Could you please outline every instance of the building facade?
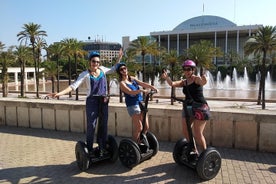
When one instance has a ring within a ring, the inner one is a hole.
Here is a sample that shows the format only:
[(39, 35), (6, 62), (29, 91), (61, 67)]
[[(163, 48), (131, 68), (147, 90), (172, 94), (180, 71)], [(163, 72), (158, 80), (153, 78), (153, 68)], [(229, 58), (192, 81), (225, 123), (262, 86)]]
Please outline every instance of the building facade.
[[(207, 15), (203, 15), (189, 19), (181, 23), (172, 30), (170, 31), (163, 31), (151, 32), (150, 35), (156, 39), (159, 45), (167, 49), (168, 51), (173, 49), (177, 50), (178, 54), (183, 54), (185, 50), (194, 44), (202, 40), (208, 40), (212, 42), (214, 47), (220, 48), (226, 57), (226, 55), (230, 52), (235, 52), (243, 58), (244, 56), (244, 47), (245, 43), (251, 35), (256, 33), (258, 29), (261, 25), (248, 25), (238, 26), (234, 23), (224, 18), (216, 16)], [(225, 57), (219, 58), (214, 58), (214, 63), (219, 65), (227, 62)]]
[(113, 42), (109, 42), (95, 41), (86, 41), (82, 43), (84, 44), (83, 49), (88, 52), (95, 51), (99, 52), (101, 56), (101, 60), (105, 62), (111, 62), (114, 58), (118, 57), (121, 46), (121, 44)]

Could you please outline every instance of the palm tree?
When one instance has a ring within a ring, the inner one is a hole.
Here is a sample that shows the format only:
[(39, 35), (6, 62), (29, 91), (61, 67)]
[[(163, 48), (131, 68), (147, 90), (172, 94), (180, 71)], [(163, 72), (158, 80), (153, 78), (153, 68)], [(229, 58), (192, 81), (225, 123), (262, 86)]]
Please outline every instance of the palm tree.
[(24, 87), (25, 83), (24, 79), (25, 69), (26, 61), (30, 59), (28, 58), (31, 58), (32, 51), (31, 53), (31, 48), (21, 45), (20, 46), (16, 46), (16, 50), (14, 52), (15, 58), (16, 56), (18, 63), (19, 61), (20, 67), (20, 74), (21, 72), (20, 79), (21, 84), (20, 87), (20, 97), (25, 97), (25, 92)]
[(43, 63), (43, 65), (45, 68), (44, 72), (45, 72), (46, 77), (50, 77), (51, 78), (52, 88), (52, 93), (56, 92), (55, 91), (55, 85), (56, 73), (58, 73), (57, 63), (51, 62), (52, 61), (47, 61)]
[(262, 53), (262, 57), (261, 76), (259, 88), (258, 99), (257, 105), (258, 104), (259, 106), (262, 100), (262, 109), (265, 109), (265, 86), (266, 66), (266, 61), (268, 52), (273, 52), (271, 51), (276, 50), (276, 27), (270, 26), (261, 26), (258, 30), (256, 34), (251, 37), (246, 43), (244, 48), (245, 50), (245, 54), (248, 55), (252, 53), (255, 55), (261, 53)]
[(57, 71), (56, 69), (57, 73), (56, 72), (57, 80), (57, 92), (61, 91), (60, 90), (60, 85), (59, 87), (60, 81), (59, 82), (60, 78), (60, 70), (59, 66), (60, 68), (59, 60), (62, 56), (64, 52), (64, 45), (59, 42), (57, 43), (52, 44), (48, 47), (47, 52), (48, 57), (56, 60), (57, 64), (56, 63)]
[(134, 53), (137, 55), (141, 55), (142, 57), (142, 66), (143, 78), (143, 82), (145, 82), (145, 55), (148, 54), (154, 54), (156, 53), (156, 49), (158, 49), (157, 42), (153, 39), (151, 37), (145, 36), (140, 36), (135, 40), (130, 43), (129, 52)]
[[(36, 75), (36, 81), (39, 81), (39, 79), (41, 76), (40, 70), (41, 58), (42, 54), (41, 56), (42, 49), (47, 50), (47, 44), (44, 38), (40, 37), (39, 36), (35, 42), (36, 59), (37, 63), (37, 67), (38, 75)], [(39, 86), (39, 82), (36, 82), (36, 88), (37, 90)]]
[[(14, 59), (13, 51), (12, 53), (13, 46), (12, 46), (6, 51), (1, 51), (0, 56), (0, 58), (2, 62), (1, 65), (2, 63), (2, 85), (3, 97), (7, 97), (8, 93), (8, 78), (9, 80), (8, 71), (8, 67), (9, 63)], [(4, 48), (4, 46), (2, 43), (2, 48)]]
[(213, 58), (216, 57), (220, 57), (223, 55), (221, 50), (218, 48), (214, 47), (212, 43), (209, 41), (205, 40), (201, 40), (200, 42), (193, 45), (189, 48), (186, 51), (186, 56), (196, 62), (197, 66), (200, 67), (200, 75), (204, 74), (203, 73), (203, 68), (209, 69), (212, 68), (213, 64)]
[[(72, 67), (71, 58), (73, 55), (72, 49), (74, 44), (75, 44), (75, 39), (73, 38), (66, 38), (61, 41), (62, 45), (63, 43), (64, 49), (64, 56), (65, 54), (68, 58), (69, 69), (68, 73), (69, 77), (68, 81), (68, 85), (71, 85), (72, 73)], [(70, 91), (69, 96), (70, 99), (72, 97), (72, 93)]]
[[(77, 40), (78, 39), (73, 39), (72, 42), (72, 46), (71, 51), (74, 58), (75, 69), (74, 70), (74, 78), (77, 79), (78, 75), (77, 61), (78, 57), (82, 58), (88, 53), (82, 49), (83, 47), (83, 43)], [(78, 87), (76, 90), (76, 100), (78, 100)]]
[[(179, 67), (178, 62), (179, 64), (180, 59), (176, 50), (174, 49), (173, 49), (171, 50), (167, 53), (165, 53), (163, 57), (164, 63), (164, 64), (169, 67), (168, 68), (170, 72), (170, 76), (172, 81), (173, 81), (176, 75), (179, 76), (180, 76), (179, 71)], [(171, 96), (175, 96), (175, 87), (171, 87)], [(174, 101), (172, 97), (171, 99), (171, 105), (175, 104), (174, 103)]]
[(5, 43), (4, 45), (0, 40), (0, 52), (2, 52), (2, 51), (5, 47)]
[(29, 43), (32, 47), (33, 59), (35, 66), (36, 84), (36, 97), (39, 98), (39, 80), (37, 80), (38, 78), (39, 73), (38, 68), (38, 61), (36, 56), (36, 52), (35, 47), (36, 49), (35, 43), (36, 45), (36, 39), (37, 41), (39, 37), (47, 36), (46, 31), (42, 30), (40, 30), (41, 26), (41, 25), (33, 23), (28, 23), (30, 24), (24, 24), (22, 28), (23, 28), (23, 31), (22, 31), (17, 34), (18, 40), (19, 41), (25, 41), (25, 45), (27, 45)]

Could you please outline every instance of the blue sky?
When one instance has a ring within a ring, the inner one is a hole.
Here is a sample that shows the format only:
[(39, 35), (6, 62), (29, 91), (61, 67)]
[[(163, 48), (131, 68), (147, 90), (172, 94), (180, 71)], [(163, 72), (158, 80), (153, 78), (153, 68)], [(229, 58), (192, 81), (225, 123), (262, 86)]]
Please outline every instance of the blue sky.
[(48, 35), (46, 39), (48, 45), (66, 38), (75, 38), (81, 41), (86, 41), (89, 35), (93, 39), (97, 38), (104, 41), (117, 42), (122, 43), (122, 36), (130, 36), (131, 41), (139, 36), (144, 35), (148, 35), (152, 32), (157, 31), (171, 30), (184, 21), (197, 16), (206, 15), (213, 15), (225, 18), (239, 25), (244, 25), (259, 24), (276, 26), (276, 0), (194, 0), (190, 1), (184, 0), (91, 0), (0, 0), (0, 41), (6, 45), (6, 47), (19, 44), (16, 36), (22, 29), (23, 24), (32, 22), (41, 25), (41, 29), (46, 31)]

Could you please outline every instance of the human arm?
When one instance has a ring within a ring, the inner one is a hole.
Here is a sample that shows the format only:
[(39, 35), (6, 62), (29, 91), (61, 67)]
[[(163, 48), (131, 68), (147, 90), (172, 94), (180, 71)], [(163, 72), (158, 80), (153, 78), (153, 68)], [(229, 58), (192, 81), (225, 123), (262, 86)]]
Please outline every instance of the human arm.
[(125, 82), (121, 81), (120, 83), (120, 87), (121, 91), (129, 95), (136, 95), (142, 92), (146, 93), (147, 91), (148, 90), (141, 89), (133, 90), (128, 87)]
[(203, 85), (207, 84), (207, 79), (206, 75), (202, 75), (201, 77), (197, 76), (196, 75), (195, 82), (195, 83), (201, 86), (205, 86)]
[(100, 66), (101, 70), (104, 71), (105, 74), (110, 74), (115, 72), (118, 64), (119, 64), (121, 60), (123, 55), (123, 51), (121, 47), (119, 53), (116, 63), (110, 68), (104, 67), (105, 66)]
[(183, 85), (183, 80), (176, 81), (172, 81), (170, 77), (168, 75), (166, 71), (163, 71), (162, 75), (160, 76), (164, 79), (165, 79), (168, 84), (173, 87), (182, 87)]
[(58, 93), (52, 93), (46, 96), (49, 96), (53, 98), (56, 98), (63, 95), (67, 94), (72, 91), (74, 90), (74, 91), (82, 84), (89, 74), (88, 70), (87, 70), (85, 71), (84, 71), (81, 73), (80, 74), (77, 79), (77, 80), (65, 89), (62, 91)]
[(53, 93), (46, 95), (53, 98), (57, 98), (70, 92), (73, 90), (71, 86), (68, 86), (67, 88), (62, 91), (58, 93)]
[(55, 94), (53, 97), (54, 98), (67, 94), (73, 90), (74, 89), (70, 86), (67, 87), (67, 88), (60, 92)]
[(158, 92), (158, 89), (153, 86), (149, 84), (139, 80), (133, 77), (131, 77), (131, 79), (136, 81), (138, 84), (140, 86), (146, 89), (150, 89)]

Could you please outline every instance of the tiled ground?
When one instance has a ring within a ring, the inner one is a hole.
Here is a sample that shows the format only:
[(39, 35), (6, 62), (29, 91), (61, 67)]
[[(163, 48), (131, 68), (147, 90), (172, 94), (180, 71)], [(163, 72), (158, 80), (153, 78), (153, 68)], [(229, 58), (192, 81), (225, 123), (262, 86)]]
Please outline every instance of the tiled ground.
[[(253, 151), (222, 148), (217, 148), (221, 154), (222, 158), (222, 166), (220, 171), (216, 177), (209, 181), (201, 181), (196, 172), (184, 166), (179, 166), (173, 161), (172, 154), (174, 143), (166, 142), (160, 142), (160, 149), (156, 156), (142, 163), (130, 170), (124, 167), (119, 160), (112, 164), (105, 162), (93, 165), (87, 172), (80, 172), (76, 164), (75, 159), (74, 149), (76, 141), (84, 139), (85, 135), (77, 133), (49, 131), (49, 130), (23, 128), (0, 126), (0, 183), (11, 183), (13, 184), (20, 183), (95, 183), (188, 183), (260, 183), (264, 184), (269, 183), (276, 183), (276, 153), (264, 153)], [(116, 137), (118, 143), (122, 138)]]

